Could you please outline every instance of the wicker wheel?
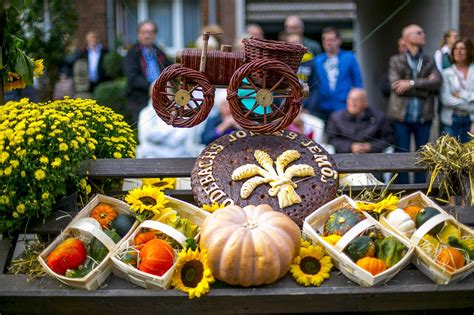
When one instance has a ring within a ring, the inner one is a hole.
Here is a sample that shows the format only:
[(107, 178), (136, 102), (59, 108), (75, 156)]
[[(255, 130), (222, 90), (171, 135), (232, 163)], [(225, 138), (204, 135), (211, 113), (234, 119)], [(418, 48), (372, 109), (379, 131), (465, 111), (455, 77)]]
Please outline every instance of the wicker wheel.
[[(284, 129), (295, 119), (300, 110), (302, 98), (301, 91), (301, 87), (298, 79), (292, 69), (282, 62), (274, 60), (265, 59), (261, 59), (246, 64), (240, 67), (233, 75), (227, 90), (227, 98), (229, 102), (232, 115), (238, 124), (244, 128), (251, 131), (261, 133), (269, 133)], [(280, 79), (275, 83), (268, 84), (267, 78), (276, 76)], [(256, 83), (256, 73), (263, 73), (263, 77), (261, 77), (261, 84)], [(286, 86), (289, 88), (281, 89), (278, 88), (282, 86)]]
[(214, 88), (204, 74), (195, 70), (184, 67), (179, 64), (175, 64), (164, 69), (154, 86), (152, 98), (153, 102), (153, 106), (158, 116), (168, 124), (177, 127), (192, 127), (202, 122), (208, 115), (213, 105), (214, 95)]

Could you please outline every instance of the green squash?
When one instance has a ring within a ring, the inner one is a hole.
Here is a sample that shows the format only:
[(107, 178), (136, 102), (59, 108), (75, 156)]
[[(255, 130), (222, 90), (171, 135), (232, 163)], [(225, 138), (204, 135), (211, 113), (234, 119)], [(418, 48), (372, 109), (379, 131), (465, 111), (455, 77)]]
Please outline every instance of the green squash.
[(133, 225), (135, 221), (135, 218), (129, 215), (124, 214), (120, 214), (115, 217), (115, 218), (111, 223), (111, 228), (116, 230), (118, 234), (122, 237), (126, 235)]
[(350, 208), (341, 208), (332, 214), (328, 219), (324, 225), (324, 237), (329, 235), (334, 234), (342, 236), (353, 227), (366, 218), (360, 211)]
[(364, 257), (375, 257), (375, 244), (369, 236), (364, 235), (355, 238), (349, 243), (344, 252), (355, 262)]
[(379, 259), (385, 262), (385, 264), (389, 267), (393, 266), (401, 260), (405, 254), (407, 249), (403, 243), (393, 236), (389, 236), (381, 240), (376, 241), (376, 254)]
[[(95, 261), (99, 262), (103, 260), (107, 255), (109, 251), (98, 239), (94, 238), (93, 239), (90, 244), (90, 255)], [(121, 238), (114, 229), (110, 230), (104, 229), (104, 233), (111, 238), (114, 242), (114, 243), (118, 243), (118, 240), (119, 242)]]
[[(430, 219), (435, 216), (441, 213), (438, 209), (431, 207), (426, 207), (421, 210), (420, 210), (416, 216), (415, 223), (416, 221), (416, 228), (418, 228)], [(443, 227), (444, 225), (444, 221), (433, 228), (428, 232), (428, 234), (433, 235), (435, 235), (439, 233)]]

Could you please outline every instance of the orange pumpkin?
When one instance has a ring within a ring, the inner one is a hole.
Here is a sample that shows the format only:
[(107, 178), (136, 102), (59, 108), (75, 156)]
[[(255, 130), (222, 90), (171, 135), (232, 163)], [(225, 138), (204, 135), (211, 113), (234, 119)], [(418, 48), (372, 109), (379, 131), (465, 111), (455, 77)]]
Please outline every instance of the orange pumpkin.
[(142, 232), (137, 234), (134, 239), (133, 243), (137, 249), (140, 249), (149, 241), (157, 238), (156, 234), (153, 232), (149, 231), (147, 232)]
[(171, 268), (174, 262), (174, 252), (171, 246), (166, 242), (160, 239), (154, 239), (147, 242), (143, 247), (140, 252), (141, 258), (138, 267), (139, 270), (158, 276), (162, 276), (165, 272)]
[(117, 211), (111, 206), (107, 204), (101, 203), (95, 207), (91, 212), (90, 216), (99, 222), (102, 228), (108, 228), (117, 215)]
[(78, 239), (72, 238), (68, 238), (57, 246), (47, 257), (47, 263), (50, 268), (56, 273), (63, 275), (66, 273), (67, 269), (75, 269), (85, 262), (87, 255), (87, 251), (82, 241)]
[(359, 259), (356, 264), (360, 267), (371, 273), (374, 276), (386, 270), (387, 266), (384, 261), (381, 260), (377, 258), (371, 257), (366, 257)]
[(441, 266), (445, 267), (448, 271), (452, 272), (463, 267), (465, 265), (465, 261), (464, 256), (458, 249), (451, 247), (447, 247), (440, 251), (440, 252), (437, 258), (437, 261)]
[(414, 222), (416, 219), (416, 217), (418, 213), (422, 208), (417, 206), (409, 206), (403, 209), (405, 213), (407, 213), (411, 218)]

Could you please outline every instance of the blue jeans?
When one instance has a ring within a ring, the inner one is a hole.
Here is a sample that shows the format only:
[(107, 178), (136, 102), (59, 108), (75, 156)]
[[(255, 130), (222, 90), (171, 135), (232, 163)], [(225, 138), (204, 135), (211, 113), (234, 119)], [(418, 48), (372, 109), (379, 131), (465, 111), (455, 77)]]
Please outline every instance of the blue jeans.
[(442, 127), (442, 132), (457, 138), (463, 143), (470, 141), (470, 138), (467, 133), (470, 129), (471, 123), (470, 116), (468, 115), (460, 116), (453, 113), (452, 118), (453, 121), (451, 126), (443, 124)]
[[(415, 140), (416, 150), (420, 150), (420, 147), (428, 143), (431, 125), (431, 122), (419, 123), (413, 123), (393, 122), (394, 139), (395, 147), (395, 152), (410, 152), (411, 139), (411, 135), (414, 134)], [(400, 173), (397, 178), (396, 182), (400, 184), (408, 184), (409, 182), (408, 173)], [(422, 183), (426, 182), (425, 173), (415, 173), (415, 183)]]

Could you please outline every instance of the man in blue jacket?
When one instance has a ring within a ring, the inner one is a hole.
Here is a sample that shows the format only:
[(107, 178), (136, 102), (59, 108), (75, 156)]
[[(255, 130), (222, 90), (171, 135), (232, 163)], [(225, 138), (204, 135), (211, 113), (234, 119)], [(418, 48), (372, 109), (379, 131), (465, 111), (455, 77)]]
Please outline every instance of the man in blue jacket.
[(322, 41), (324, 53), (318, 55), (315, 59), (315, 63), (318, 80), (318, 103), (316, 115), (325, 121), (327, 121), (331, 113), (345, 108), (347, 96), (350, 90), (355, 87), (359, 89), (363, 87), (362, 79), (358, 63), (353, 53), (340, 49), (342, 42), (340, 35), (337, 29), (333, 27), (325, 27), (322, 33)]

